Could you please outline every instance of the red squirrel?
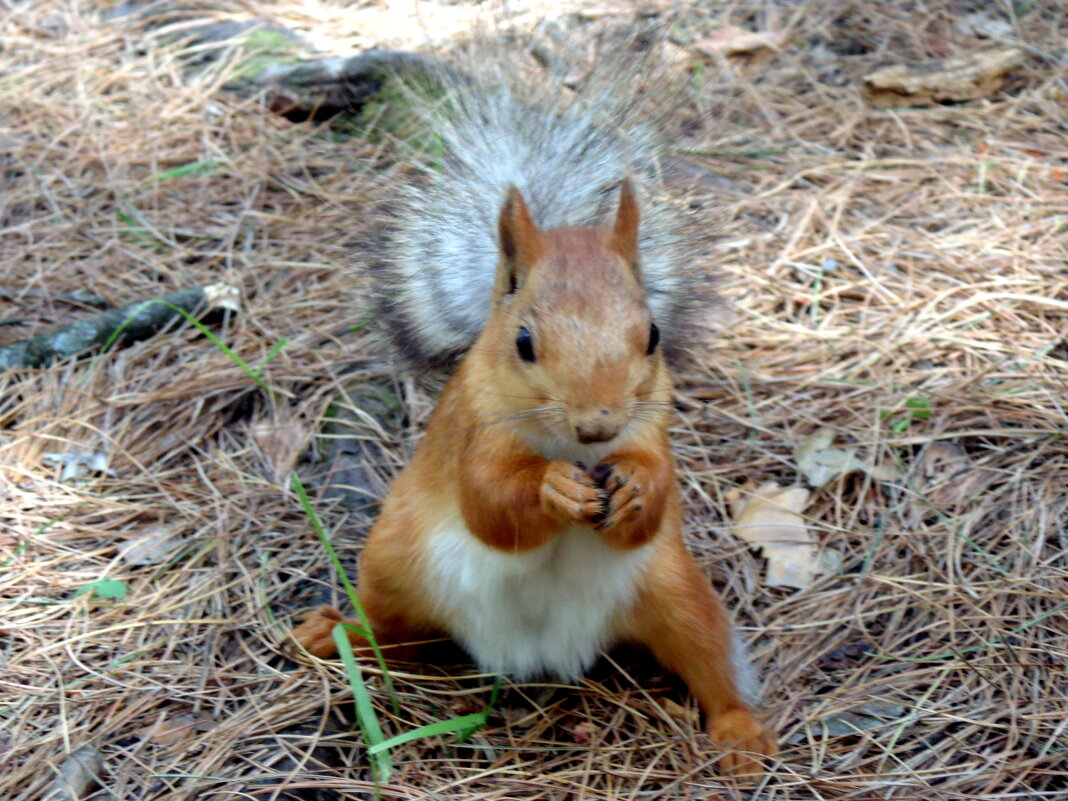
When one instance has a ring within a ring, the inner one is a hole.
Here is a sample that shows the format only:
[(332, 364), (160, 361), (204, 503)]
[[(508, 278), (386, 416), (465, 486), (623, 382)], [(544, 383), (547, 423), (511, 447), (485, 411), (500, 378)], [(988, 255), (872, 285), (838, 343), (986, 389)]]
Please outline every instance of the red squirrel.
[[(664, 667), (680, 675), (700, 704), (712, 742), (726, 752), (719, 766), (739, 775), (761, 773), (763, 759), (777, 754), (775, 735), (753, 712), (754, 681), (728, 614), (683, 542), (681, 504), (667, 433), (672, 388), (640, 254), (639, 207), (630, 181), (622, 181), (614, 218), (608, 225), (537, 227), (522, 193), (513, 186), (500, 206), (497, 225), (498, 256), (487, 321), (442, 393), (411, 463), (395, 480), (361, 555), (358, 595), (380, 644), (405, 644), (447, 634), (464, 646), (482, 669), (527, 678), (543, 674), (576, 677), (591, 665), (600, 650), (623, 640), (647, 646)], [(332, 630), (342, 616), (324, 607), (306, 617), (293, 635), (314, 656), (336, 654)], [(367, 645), (357, 634), (348, 634), (355, 646)], [(408, 657), (410, 648), (389, 652)]]

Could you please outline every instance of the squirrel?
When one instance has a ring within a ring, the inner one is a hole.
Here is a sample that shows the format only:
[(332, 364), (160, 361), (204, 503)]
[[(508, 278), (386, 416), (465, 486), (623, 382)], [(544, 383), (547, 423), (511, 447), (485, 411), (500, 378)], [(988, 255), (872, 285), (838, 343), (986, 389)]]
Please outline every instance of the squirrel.
[[(597, 92), (566, 105), (520, 99), (516, 81), (453, 84), (448, 102), (431, 112), (441, 150), (425, 181), (401, 192), (386, 285), (394, 341), (414, 363), (429, 366), (463, 358), (444, 388), (411, 463), (395, 479), (359, 559), (358, 597), (379, 643), (398, 659), (411, 658), (415, 642), (446, 634), (461, 643), (482, 669), (524, 679), (548, 673), (573, 679), (589, 668), (601, 649), (626, 640), (647, 646), (662, 665), (682, 678), (703, 709), (712, 743), (726, 751), (720, 767), (739, 776), (762, 773), (762, 758), (777, 755), (775, 736), (755, 714), (755, 680), (728, 613), (683, 543), (683, 511), (667, 433), (672, 385), (665, 357), (669, 337), (681, 337), (680, 317), (692, 282), (675, 210), (646, 202), (641, 214), (639, 185), (656, 181), (658, 150), (647, 129), (635, 122), (634, 96)], [(310, 612), (292, 633), (296, 641), (319, 658), (337, 654), (331, 631), (346, 618), (331, 607)], [(348, 632), (354, 646), (368, 645), (357, 633)]]

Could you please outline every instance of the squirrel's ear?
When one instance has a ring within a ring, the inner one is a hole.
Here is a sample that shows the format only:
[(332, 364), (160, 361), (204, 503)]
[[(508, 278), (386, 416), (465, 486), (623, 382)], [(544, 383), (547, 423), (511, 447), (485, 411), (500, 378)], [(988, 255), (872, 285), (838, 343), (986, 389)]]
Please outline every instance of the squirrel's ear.
[(532, 219), (522, 195), (515, 186), (510, 186), (499, 216), (498, 226), (501, 255), (500, 267), (498, 272), (497, 291), (498, 297), (514, 292), (523, 283), (531, 266), (540, 259), (544, 247), (540, 233)]
[(611, 249), (623, 258), (626, 263), (632, 267), (637, 278), (641, 281), (641, 275), (639, 269), (638, 234), (640, 215), (633, 188), (630, 180), (626, 179), (621, 184), (619, 205), (611, 237), (608, 244)]

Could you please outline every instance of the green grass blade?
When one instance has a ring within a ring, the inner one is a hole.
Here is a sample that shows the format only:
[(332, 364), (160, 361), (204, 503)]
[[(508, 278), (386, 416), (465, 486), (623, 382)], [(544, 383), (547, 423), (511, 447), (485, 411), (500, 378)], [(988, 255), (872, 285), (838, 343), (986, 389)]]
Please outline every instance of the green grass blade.
[(372, 628), (360, 602), (355, 588), (350, 581), (332, 544), (314, 509), (303, 485), (295, 472), (291, 479), (291, 485), (323, 546), (335, 568), (361, 624), (362, 630), (356, 630), (368, 640), (384, 678), (394, 714), (399, 714), (399, 704), (396, 697), (391, 676)]
[[(266, 393), (271, 394), (270, 387), (259, 377), (258, 372), (249, 365), (237, 354), (217, 337), (211, 330), (187, 311), (175, 305), (161, 299), (150, 299), (139, 305), (131, 314), (127, 321), (133, 318), (141, 309), (150, 304), (157, 303), (163, 304), (182, 316), (189, 323), (200, 331), (219, 351), (223, 353), (246, 372)], [(127, 323), (125, 321), (112, 335), (105, 344), (105, 349), (111, 346), (121, 333)]]
[(288, 338), (281, 338), (271, 349), (258, 367), (254, 368), (253, 373), (256, 377), (259, 377), (264, 367), (265, 367), (278, 355), (288, 342)]
[[(11, 554), (0, 565), (0, 569), (5, 568), (26, 548), (30, 540), (27, 539), (18, 544)], [(30, 538), (38, 536), (51, 528), (59, 520), (53, 520), (39, 526), (32, 534)]]
[(463, 742), (486, 725), (489, 715), (493, 712), (502, 684), (500, 676), (495, 679), (489, 700), (482, 711), (425, 725), (400, 734), (369, 747), (368, 753), (376, 754), (417, 739), (456, 733), (458, 741)]
[(407, 731), (369, 747), (367, 752), (373, 756), (387, 751), (392, 748), (417, 739), (436, 736), (464, 731), (485, 725), (486, 719), (486, 713), (478, 712), (429, 724)]
[(356, 716), (371, 756), (371, 764), (377, 784), (388, 781), (392, 768), (391, 760), (388, 749), (371, 751), (385, 741), (384, 736), (352, 648), (343, 625), (339, 624), (333, 628), (333, 636), (353, 691)]
[(150, 176), (150, 180), (157, 181), (162, 181), (189, 175), (196, 175), (209, 174), (225, 162), (220, 159), (205, 159), (207, 160), (194, 161), (173, 169), (164, 171)]
[[(259, 377), (259, 369), (254, 369), (249, 365), (237, 354), (217, 337), (212, 331), (195, 317), (185, 310), (167, 301), (158, 298), (147, 300), (133, 308), (127, 318), (115, 330), (103, 345), (104, 350), (110, 348), (120, 336), (130, 322), (145, 308), (152, 304), (163, 304), (180, 315), (190, 324), (196, 328), (219, 350), (245, 371), (267, 395), (273, 394), (270, 387)], [(287, 340), (282, 340), (268, 355), (268, 359), (272, 358)]]

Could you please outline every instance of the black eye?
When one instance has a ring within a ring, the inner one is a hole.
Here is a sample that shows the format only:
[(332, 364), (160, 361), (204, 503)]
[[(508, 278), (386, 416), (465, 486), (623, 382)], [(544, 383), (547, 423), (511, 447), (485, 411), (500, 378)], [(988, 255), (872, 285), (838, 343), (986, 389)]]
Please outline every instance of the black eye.
[(521, 327), (519, 330), (516, 341), (516, 345), (519, 356), (524, 361), (531, 363), (536, 361), (532, 336), (527, 328)]
[(658, 345), (660, 336), (659, 331), (655, 323), (651, 323), (650, 329), (649, 340), (646, 355), (652, 355)]

